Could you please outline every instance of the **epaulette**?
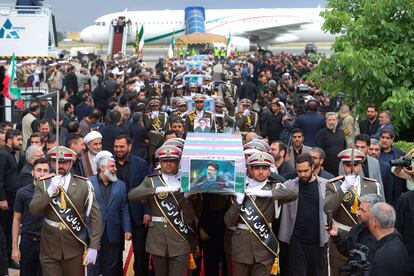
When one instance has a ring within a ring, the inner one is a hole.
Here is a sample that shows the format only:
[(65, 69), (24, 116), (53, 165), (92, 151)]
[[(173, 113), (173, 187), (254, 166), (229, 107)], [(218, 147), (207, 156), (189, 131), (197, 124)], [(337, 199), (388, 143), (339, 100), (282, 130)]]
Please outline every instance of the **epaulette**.
[(378, 180), (372, 178), (364, 177), (363, 178), (363, 179), (369, 181), (374, 182), (378, 182)]
[(52, 174), (48, 174), (43, 176), (38, 179), (40, 180), (45, 180), (51, 178), (55, 176), (55, 174), (51, 173)]
[(73, 174), (74, 177), (80, 179), (87, 181), (88, 179), (88, 178)]
[(346, 177), (344, 176), (339, 176), (328, 180), (328, 183), (330, 183), (342, 180)]

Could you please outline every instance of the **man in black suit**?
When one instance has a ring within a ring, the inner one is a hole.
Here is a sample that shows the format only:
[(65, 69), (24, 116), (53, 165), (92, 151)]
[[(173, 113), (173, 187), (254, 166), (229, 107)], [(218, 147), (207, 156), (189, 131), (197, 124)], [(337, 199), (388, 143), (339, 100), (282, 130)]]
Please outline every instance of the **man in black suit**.
[(114, 142), (117, 136), (124, 134), (125, 134), (125, 130), (120, 127), (121, 121), (121, 113), (117, 111), (111, 111), (110, 115), (109, 113), (110, 124), (101, 128), (99, 131), (101, 132), (103, 138), (102, 139), (102, 150), (106, 150), (112, 152), (110, 153), (114, 153)]
[(197, 121), (199, 122), (199, 126), (197, 126), (194, 130), (194, 132), (199, 133), (210, 133), (210, 129), (211, 130), (209, 126), (207, 126), (207, 124), (206, 119), (202, 118), (201, 118)]
[(33, 165), (35, 161), (36, 160), (42, 157), (44, 157), (44, 153), (42, 147), (33, 145), (27, 148), (25, 152), (26, 161), (25, 164), (22, 169), (19, 173), (17, 179), (17, 184), (19, 188), (26, 186), (26, 185), (33, 184), (33, 177), (32, 175)]
[[(147, 163), (144, 159), (131, 154), (132, 145), (129, 137), (125, 135), (116, 136), (113, 147), (113, 151), (115, 152), (117, 172), (117, 177), (126, 184), (127, 192), (141, 184), (145, 177), (151, 173)], [(131, 216), (132, 228), (132, 241), (134, 253), (134, 269), (135, 275), (148, 275), (148, 260), (149, 256), (145, 250), (146, 238), (148, 230), (147, 226), (151, 220), (150, 209), (139, 202), (129, 202), (129, 207)]]

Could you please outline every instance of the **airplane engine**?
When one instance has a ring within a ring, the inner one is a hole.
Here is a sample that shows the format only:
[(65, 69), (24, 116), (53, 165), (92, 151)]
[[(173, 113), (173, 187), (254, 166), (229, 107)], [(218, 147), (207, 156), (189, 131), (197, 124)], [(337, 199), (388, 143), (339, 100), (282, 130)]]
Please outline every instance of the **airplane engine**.
[(233, 36), (232, 37), (232, 42), (236, 49), (240, 52), (246, 52), (253, 51), (257, 50), (257, 49), (256, 45), (252, 44), (249, 39), (241, 37)]

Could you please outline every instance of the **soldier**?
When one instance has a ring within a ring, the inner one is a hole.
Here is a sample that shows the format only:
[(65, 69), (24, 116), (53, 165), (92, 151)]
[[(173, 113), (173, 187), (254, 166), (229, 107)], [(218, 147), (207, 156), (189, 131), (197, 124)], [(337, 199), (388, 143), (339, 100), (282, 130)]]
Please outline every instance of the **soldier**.
[(228, 112), (230, 116), (234, 116), (235, 112), (236, 103), (237, 95), (237, 86), (233, 84), (232, 83), (233, 75), (227, 72), (226, 77), (226, 83), (221, 86), (222, 97), (223, 97), (225, 105), (227, 108)]
[[(67, 275), (85, 275), (85, 266), (90, 263), (95, 264), (98, 249), (100, 245), (102, 218), (91, 184), (87, 179), (70, 173), (71, 168), (76, 155), (72, 150), (62, 146), (57, 146), (48, 151), (52, 167), (56, 168), (58, 161), (57, 176), (51, 174), (36, 182), (33, 198), (30, 204), (30, 211), (33, 216), (38, 216), (44, 214), (44, 218), (41, 231), (40, 252), (39, 258), (44, 276)], [(89, 232), (84, 221), (87, 216), (90, 224)]]
[(156, 150), (162, 143), (165, 130), (168, 128), (168, 115), (164, 112), (160, 111), (160, 106), (161, 102), (157, 99), (154, 99), (149, 102), (150, 109), (151, 107), (151, 112), (146, 113), (144, 117), (144, 124), (146, 128), (149, 133), (150, 141), (150, 156), (153, 156), (153, 154)]
[(198, 87), (196, 83), (190, 83), (188, 87), (188, 91), (189, 91), (187, 94), (187, 96), (191, 96), (191, 97), (195, 96), (198, 92)]
[(203, 77), (203, 81), (202, 92), (207, 95), (211, 96), (211, 95), (215, 94), (214, 84), (211, 82), (212, 78), (213, 77), (209, 74), (205, 74)]
[(205, 95), (200, 94), (196, 94), (192, 99), (195, 104), (195, 110), (188, 112), (188, 114), (185, 120), (185, 126), (186, 132), (194, 132), (194, 122), (200, 120), (198, 119), (202, 118), (206, 119), (206, 123), (210, 128), (211, 132), (215, 132), (214, 115), (212, 112), (204, 110), (204, 102), (206, 99)]
[(230, 117), (225, 107), (225, 103), (220, 99), (217, 99), (215, 103), (215, 107), (214, 120), (217, 131), (217, 133), (223, 133), (228, 132), (229, 129), (233, 130), (234, 125), (234, 121), (232, 117)]
[(240, 102), (239, 112), (235, 115), (236, 125), (236, 130), (238, 130), (244, 135), (248, 132), (254, 132), (258, 134), (259, 134), (260, 129), (259, 128), (259, 117), (257, 113), (253, 111), (252, 110), (252, 102), (248, 99), (242, 99)]
[[(181, 151), (176, 147), (170, 145), (166, 145), (159, 148), (156, 153), (156, 157), (160, 159), (161, 170), (159, 174), (147, 176), (139, 186), (130, 191), (128, 196), (130, 201), (136, 201), (140, 200), (145, 204), (149, 206), (152, 218), (149, 227), (146, 245), (146, 251), (152, 255), (155, 271), (157, 276), (170, 275), (185, 275), (187, 267), (188, 256), (193, 250), (195, 246), (195, 236), (193, 230), (188, 226), (192, 225), (195, 217), (191, 201), (180, 191), (181, 185), (178, 173), (178, 168)], [(193, 256), (190, 254), (190, 261), (193, 261)]]
[[(361, 164), (365, 157), (363, 153), (358, 150), (347, 149), (340, 152), (338, 156), (341, 160), (344, 170), (346, 176), (340, 176), (329, 180), (326, 186), (326, 196), (324, 208), (325, 212), (331, 211), (341, 234), (346, 235), (353, 226), (358, 223), (357, 214), (360, 202), (359, 197), (366, 194), (376, 194), (381, 195), (381, 186), (376, 180), (364, 177), (360, 178), (359, 174), (362, 169), (362, 165)], [(347, 258), (340, 254), (331, 241), (329, 245), (330, 255), (330, 259), (331, 275), (339, 275), (339, 267), (347, 262)]]
[(180, 118), (184, 119), (188, 113), (187, 110), (187, 103), (185, 99), (186, 98), (178, 98), (176, 101), (176, 109), (172, 114), (172, 115), (182, 117)]
[(183, 96), (183, 75), (181, 74), (177, 74), (174, 81), (171, 90), (172, 88), (172, 96), (175, 97), (179, 96)]
[(251, 166), (252, 179), (247, 183), (245, 193), (236, 193), (235, 200), (225, 215), (224, 219), (227, 226), (237, 226), (232, 238), (232, 256), (234, 265), (235, 275), (263, 275), (276, 274), (278, 269), (278, 252), (279, 254), (278, 242), (272, 231), (270, 223), (275, 216), (275, 200), (285, 203), (295, 200), (298, 194), (298, 190), (294, 188), (290, 189), (285, 188), (282, 184), (274, 184), (267, 181), (270, 174), (270, 167), (274, 162), (273, 157), (267, 153), (262, 152), (258, 152), (247, 158), (247, 165)]

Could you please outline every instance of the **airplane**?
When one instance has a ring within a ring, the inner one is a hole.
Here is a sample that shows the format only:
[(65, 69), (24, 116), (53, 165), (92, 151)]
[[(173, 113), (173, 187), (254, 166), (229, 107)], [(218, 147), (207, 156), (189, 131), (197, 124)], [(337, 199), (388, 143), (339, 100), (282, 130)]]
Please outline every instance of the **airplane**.
[[(204, 25), (205, 33), (209, 33), (227, 36), (231, 35), (232, 44), (238, 51), (245, 52), (250, 51), (254, 46), (265, 47), (270, 44), (276, 44), (296, 42), (333, 42), (336, 37), (322, 30), (323, 18), (319, 16), (322, 9), (318, 7), (313, 8), (247, 9), (205, 9), (205, 18)], [(169, 45), (172, 36), (177, 37), (186, 34), (185, 10), (133, 11), (126, 11), (113, 13), (97, 18), (93, 25), (89, 26), (82, 30), (80, 36), (84, 42), (100, 44), (108, 44), (109, 40), (111, 22), (120, 17), (124, 17), (126, 21), (130, 21), (132, 30), (128, 33), (127, 43), (135, 43), (137, 30), (144, 26), (144, 44)]]

